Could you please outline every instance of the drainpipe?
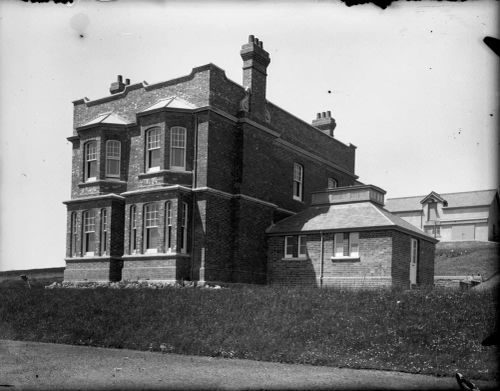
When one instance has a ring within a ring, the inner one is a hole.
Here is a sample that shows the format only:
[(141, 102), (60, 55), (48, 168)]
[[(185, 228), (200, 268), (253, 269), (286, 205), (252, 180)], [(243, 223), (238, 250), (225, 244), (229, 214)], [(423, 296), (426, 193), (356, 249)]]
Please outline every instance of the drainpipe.
[(323, 282), (324, 262), (324, 236), (322, 230), (320, 233), (320, 288), (324, 287), (323, 286)]
[[(195, 224), (195, 220), (196, 196), (196, 192), (192, 191), (192, 202), (191, 225), (191, 244), (190, 249), (191, 253), (190, 272), (190, 278), (193, 282), (194, 256), (194, 247), (195, 239), (194, 241)], [(192, 175), (192, 190), (197, 187), (197, 152), (198, 144), (197, 146), (198, 126), (198, 117), (196, 113), (194, 115), (194, 136), (193, 149), (194, 153)]]

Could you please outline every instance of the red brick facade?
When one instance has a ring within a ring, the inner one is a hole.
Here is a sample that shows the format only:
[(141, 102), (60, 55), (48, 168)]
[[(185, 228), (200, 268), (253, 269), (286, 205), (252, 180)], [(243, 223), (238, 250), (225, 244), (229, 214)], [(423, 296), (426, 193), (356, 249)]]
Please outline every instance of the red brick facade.
[[(359, 232), (359, 255), (352, 258), (334, 258), (334, 232), (314, 233), (300, 233), (307, 239), (307, 255), (303, 257), (285, 258), (285, 235), (270, 236), (268, 243), (268, 273), (269, 283), (280, 285), (302, 285), (347, 288), (376, 288), (394, 286), (409, 288), (410, 252), (410, 239), (414, 236), (395, 230), (367, 230)], [(419, 243), (417, 285), (433, 285), (434, 267), (434, 244), (421, 239), (417, 239)]]
[[(335, 178), (341, 186), (354, 184), (357, 178), (354, 173), (355, 146), (346, 145), (265, 100), (266, 70), (269, 60), (261, 42), (252, 37), (241, 52), (244, 63), (243, 86), (228, 80), (223, 70), (211, 64), (193, 69), (190, 75), (158, 84), (114, 82), (108, 97), (92, 101), (82, 99), (74, 102), (74, 131), (69, 140), (73, 143), (71, 200), (66, 201), (68, 211), (67, 246), (65, 279), (74, 281), (95, 280), (183, 280), (265, 283), (267, 279), (267, 248), (265, 231), (273, 222), (306, 208), (310, 201), (310, 193), (325, 188), (329, 178)], [(119, 174), (110, 177), (108, 171), (109, 157), (106, 143), (111, 140), (120, 142)], [(294, 163), (303, 165), (302, 200), (293, 199)], [(102, 253), (100, 212), (106, 207), (108, 223), (106, 229), (107, 253)], [(185, 129), (181, 148), (174, 140), (173, 128)], [(172, 165), (180, 147), (185, 163), (182, 167)], [(95, 143), (95, 154), (86, 152), (87, 143)], [(88, 176), (91, 164), (96, 173), (95, 179)], [(84, 249), (88, 240), (96, 250)], [(91, 223), (89, 218), (84, 222), (84, 216), (95, 216)], [(173, 96), (177, 103), (168, 103)]]

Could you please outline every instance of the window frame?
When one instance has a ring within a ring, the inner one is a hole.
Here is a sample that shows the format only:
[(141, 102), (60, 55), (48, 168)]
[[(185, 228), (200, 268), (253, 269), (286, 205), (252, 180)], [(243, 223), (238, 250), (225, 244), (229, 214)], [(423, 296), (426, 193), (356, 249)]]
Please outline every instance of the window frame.
[[(96, 232), (95, 227), (95, 220), (96, 216), (95, 211), (96, 210), (90, 209), (84, 211), (82, 215), (82, 254), (85, 256), (95, 256), (95, 248), (96, 240), (95, 236)], [(88, 251), (90, 247), (93, 251)], [(90, 230), (91, 227), (94, 230)]]
[[(114, 140), (106, 140), (106, 162), (105, 173), (107, 178), (120, 178), (121, 174), (121, 141), (112, 139)], [(118, 174), (110, 173), (110, 162), (118, 162), (118, 170), (117, 168)], [(113, 145), (118, 146), (117, 150), (111, 147)], [(116, 156), (116, 151), (118, 152)]]
[(165, 249), (167, 253), (173, 252), (172, 251), (172, 234), (173, 230), (172, 221), (172, 202), (170, 201), (166, 201), (165, 204)]
[(77, 224), (77, 216), (76, 212), (72, 212), (70, 216), (70, 247), (69, 256), (72, 257), (76, 257), (77, 253), (77, 237), (78, 233)]
[[(170, 127), (170, 169), (177, 171), (186, 171), (186, 153), (187, 135), (187, 131), (185, 127), (178, 126)], [(174, 152), (178, 151), (182, 151), (182, 166), (174, 165)], [(179, 139), (175, 139), (176, 137), (180, 137)], [(181, 141), (181, 145), (177, 145)], [(176, 132), (181, 131), (181, 134)]]
[(130, 216), (130, 227), (129, 248), (129, 253), (132, 254), (136, 254), (137, 252), (137, 209), (136, 205), (131, 205), (129, 210)]
[(307, 254), (307, 235), (286, 235), (284, 243), (284, 259), (307, 259), (308, 255)]
[[(89, 140), (84, 145), (84, 182), (92, 182), (96, 181), (99, 176), (98, 161), (97, 140)], [(92, 166), (93, 166), (95, 174), (94, 176), (90, 176), (92, 171)], [(91, 146), (94, 148), (92, 152), (89, 151)], [(93, 158), (89, 158), (90, 155)]]
[[(145, 236), (144, 245), (145, 253), (158, 253), (159, 242), (160, 238), (160, 216), (159, 205), (156, 201), (152, 203), (148, 203), (144, 205), (144, 230)], [(156, 230), (156, 247), (152, 247), (153, 234)], [(151, 211), (150, 208), (155, 208)]]
[(334, 234), (333, 247), (333, 252), (332, 259), (360, 259), (360, 243), (359, 232), (337, 232)]
[(298, 163), (294, 163), (293, 170), (293, 199), (299, 201), (303, 201), (304, 174), (304, 167), (302, 164)]
[(107, 246), (108, 230), (108, 226), (107, 211), (105, 208), (101, 209), (101, 213), (100, 218), (101, 216), (100, 227), (100, 251), (101, 255), (106, 255), (107, 253)]
[[(162, 133), (160, 127), (153, 127), (145, 130), (145, 135), (146, 167), (146, 172), (155, 172), (161, 170), (161, 143)], [(158, 160), (158, 165), (152, 166), (154, 160)], [(153, 153), (158, 153), (158, 158), (153, 157)], [(151, 139), (154, 132), (157, 135), (152, 139)]]
[(188, 215), (188, 206), (187, 202), (182, 202), (181, 206), (180, 227), (180, 233), (179, 238), (181, 242), (180, 243), (180, 251), (183, 255), (187, 253), (187, 234), (188, 220), (189, 222)]

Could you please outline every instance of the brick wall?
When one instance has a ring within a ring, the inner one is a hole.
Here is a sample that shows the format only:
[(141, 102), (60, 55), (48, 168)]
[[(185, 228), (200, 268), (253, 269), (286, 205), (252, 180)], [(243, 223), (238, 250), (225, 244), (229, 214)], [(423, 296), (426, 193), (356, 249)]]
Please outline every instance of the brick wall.
[[(321, 266), (321, 234), (307, 234), (307, 260), (284, 259), (284, 236), (269, 236), (269, 262), (268, 269), (270, 284), (315, 285), (342, 287), (379, 287), (391, 285), (392, 236), (390, 231), (360, 231), (359, 236), (359, 258), (353, 259), (332, 258), (334, 253), (334, 233), (323, 233), (323, 266)], [(321, 282), (321, 268), (323, 268), (323, 278)]]

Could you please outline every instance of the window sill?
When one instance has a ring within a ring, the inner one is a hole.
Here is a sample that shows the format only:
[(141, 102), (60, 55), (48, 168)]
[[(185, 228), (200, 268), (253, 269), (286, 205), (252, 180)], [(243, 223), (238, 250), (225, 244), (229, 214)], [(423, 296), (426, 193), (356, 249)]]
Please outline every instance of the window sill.
[(280, 260), (285, 261), (302, 261), (309, 260), (309, 258), (305, 256), (300, 256), (302, 257), (284, 257)]
[(124, 184), (128, 183), (119, 179), (114, 179), (106, 178), (108, 179), (88, 182), (82, 182), (78, 184), (78, 187), (82, 188), (84, 187), (88, 187), (97, 186), (105, 184)]
[(293, 196), (293, 200), (296, 201), (301, 202), (299, 203), (304, 203), (304, 200), (295, 196)]
[(337, 262), (341, 263), (342, 262), (360, 262), (360, 258), (359, 256), (357, 257), (331, 257), (331, 261), (333, 262)]
[(158, 171), (146, 172), (138, 174), (138, 178), (140, 179), (144, 179), (149, 178), (161, 176), (167, 174), (173, 173), (180, 174), (192, 174), (192, 171), (176, 170), (160, 170)]

